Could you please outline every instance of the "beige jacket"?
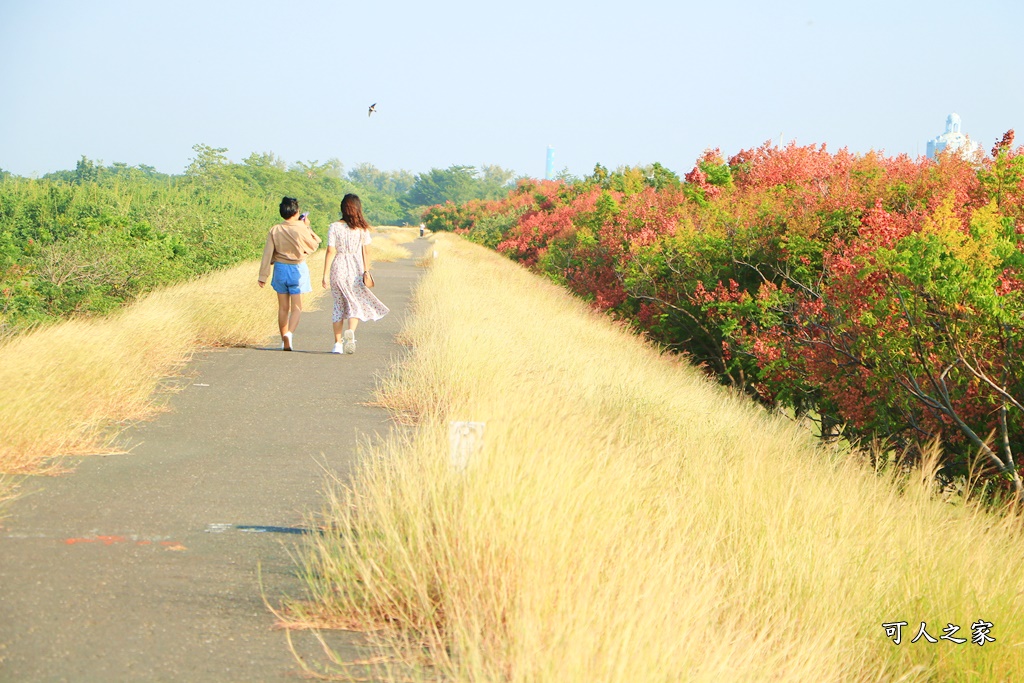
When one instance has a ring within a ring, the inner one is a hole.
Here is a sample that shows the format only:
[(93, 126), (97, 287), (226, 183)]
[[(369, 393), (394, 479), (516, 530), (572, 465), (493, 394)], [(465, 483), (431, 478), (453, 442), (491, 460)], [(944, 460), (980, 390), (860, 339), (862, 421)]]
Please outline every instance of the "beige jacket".
[(321, 239), (302, 221), (295, 219), (290, 219), (272, 227), (268, 235), (259, 272), (259, 282), (266, 282), (270, 275), (272, 263), (297, 264), (303, 263), (307, 257), (318, 249)]

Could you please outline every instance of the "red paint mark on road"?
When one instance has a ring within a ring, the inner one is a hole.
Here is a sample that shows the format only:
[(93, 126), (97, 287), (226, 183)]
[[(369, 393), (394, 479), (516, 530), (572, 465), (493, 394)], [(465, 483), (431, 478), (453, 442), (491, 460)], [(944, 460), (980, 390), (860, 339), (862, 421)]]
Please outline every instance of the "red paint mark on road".
[(179, 542), (173, 541), (162, 541), (160, 544), (165, 547), (166, 550), (175, 551), (182, 551), (187, 549), (184, 545)]
[(111, 545), (117, 543), (127, 542), (127, 538), (123, 536), (96, 536), (97, 541), (101, 542), (105, 545)]
[[(150, 540), (138, 540), (130, 539), (124, 536), (110, 535), (98, 535), (93, 537), (80, 537), (63, 539), (65, 544), (70, 545), (89, 543), (99, 543), (108, 546), (120, 543), (126, 543), (134, 541), (137, 546), (148, 546), (154, 543)], [(160, 545), (169, 550), (186, 550), (187, 548), (178, 541), (159, 541)]]
[(108, 546), (117, 543), (123, 543), (129, 540), (123, 536), (97, 536), (90, 538), (71, 538), (65, 539), (65, 544), (72, 545), (82, 543), (101, 543)]

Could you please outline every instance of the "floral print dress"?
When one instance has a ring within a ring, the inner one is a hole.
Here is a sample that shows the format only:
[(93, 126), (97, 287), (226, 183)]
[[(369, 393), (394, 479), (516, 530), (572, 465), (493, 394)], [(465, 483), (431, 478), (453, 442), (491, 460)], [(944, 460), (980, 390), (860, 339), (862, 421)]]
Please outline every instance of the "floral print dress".
[(336, 254), (331, 266), (330, 277), (331, 290), (334, 297), (333, 322), (337, 323), (350, 318), (357, 318), (362, 321), (378, 320), (386, 315), (390, 310), (363, 283), (364, 266), (361, 246), (371, 244), (370, 231), (350, 228), (343, 220), (330, 224), (328, 236), (328, 246), (336, 249)]

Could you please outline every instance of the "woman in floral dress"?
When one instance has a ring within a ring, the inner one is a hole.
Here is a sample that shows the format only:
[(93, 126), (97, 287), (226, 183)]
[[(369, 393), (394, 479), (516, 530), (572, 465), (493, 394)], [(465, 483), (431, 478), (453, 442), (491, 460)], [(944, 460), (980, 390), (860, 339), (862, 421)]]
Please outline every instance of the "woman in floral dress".
[(379, 320), (390, 311), (364, 283), (364, 274), (369, 271), (368, 246), (371, 242), (368, 223), (364, 217), (359, 197), (353, 194), (346, 194), (341, 203), (342, 220), (330, 224), (322, 287), (328, 288), (328, 278), (334, 299), (333, 320), (335, 342), (332, 352), (351, 354), (355, 351), (355, 331), (359, 321)]

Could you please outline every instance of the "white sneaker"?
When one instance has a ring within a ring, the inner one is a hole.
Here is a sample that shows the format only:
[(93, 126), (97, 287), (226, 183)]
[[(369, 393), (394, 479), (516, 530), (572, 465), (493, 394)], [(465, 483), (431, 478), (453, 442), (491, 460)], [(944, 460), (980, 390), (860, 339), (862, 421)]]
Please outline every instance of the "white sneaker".
[(343, 332), (343, 349), (345, 354), (353, 354), (355, 351), (355, 345), (356, 341), (354, 335), (354, 331), (350, 329)]
[(343, 354), (343, 346), (342, 342), (336, 342), (333, 347), (331, 353), (336, 354)]
[(282, 346), (282, 350), (288, 351), (292, 351), (292, 333), (288, 332), (283, 335)]

